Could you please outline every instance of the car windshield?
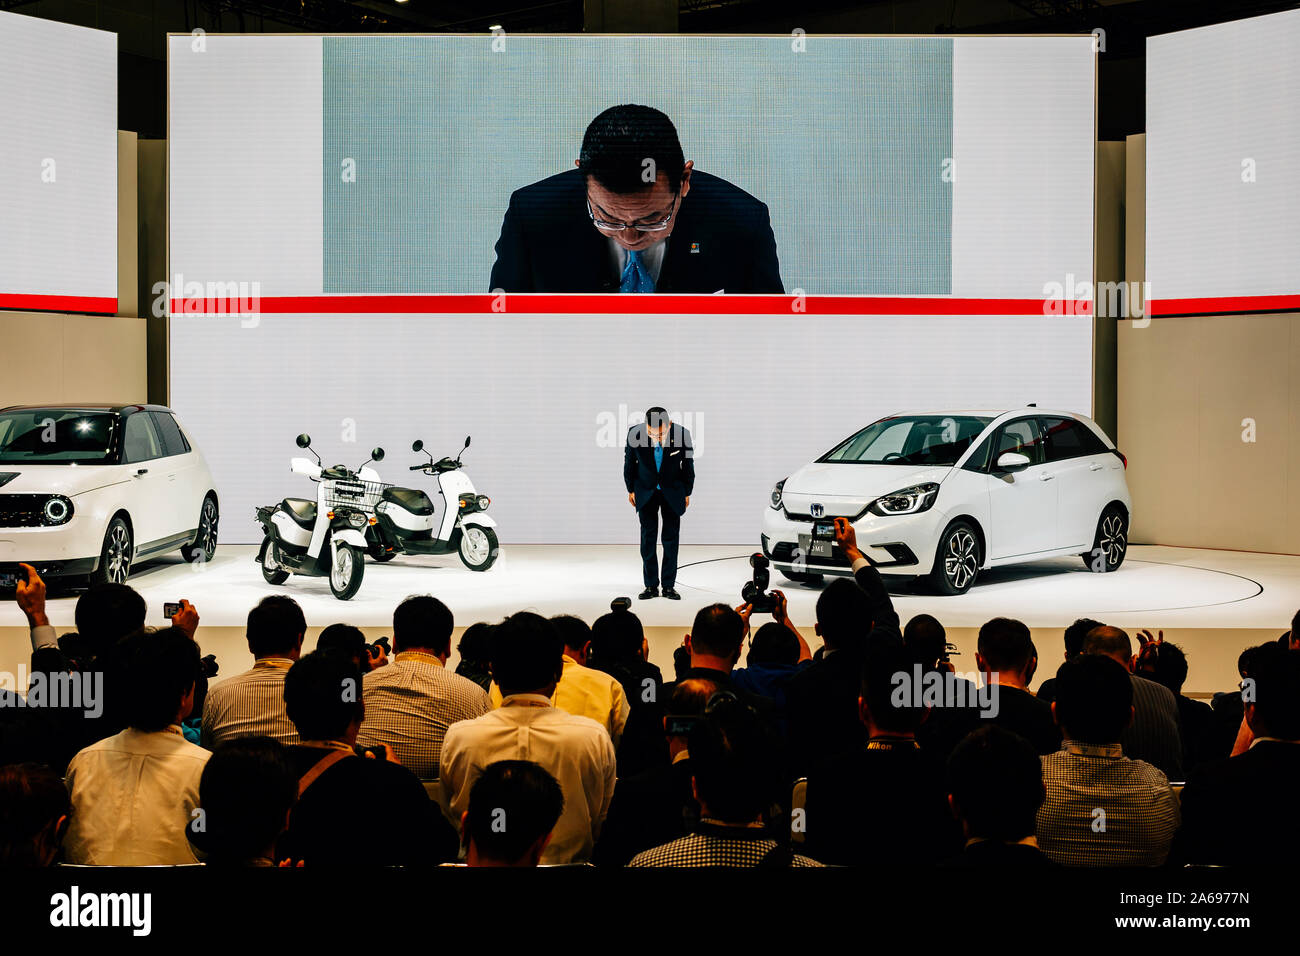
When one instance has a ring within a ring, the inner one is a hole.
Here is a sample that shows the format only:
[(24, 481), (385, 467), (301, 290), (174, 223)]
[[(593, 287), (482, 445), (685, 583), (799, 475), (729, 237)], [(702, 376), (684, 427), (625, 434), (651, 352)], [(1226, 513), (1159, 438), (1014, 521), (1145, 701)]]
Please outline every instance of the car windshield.
[(914, 465), (953, 465), (991, 421), (992, 417), (961, 415), (933, 415), (929, 416), (900, 416), (883, 419), (868, 426), (839, 444), (819, 460), (825, 462)]
[(113, 444), (116, 417), (113, 413), (48, 408), (44, 409), (28, 409), (0, 412), (0, 464), (112, 464)]

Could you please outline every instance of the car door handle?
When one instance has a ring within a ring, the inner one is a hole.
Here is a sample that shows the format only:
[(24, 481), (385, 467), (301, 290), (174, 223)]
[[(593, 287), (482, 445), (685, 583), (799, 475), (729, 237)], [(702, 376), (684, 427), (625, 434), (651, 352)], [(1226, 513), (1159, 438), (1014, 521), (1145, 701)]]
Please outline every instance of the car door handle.
[(136, 477), (144, 475), (148, 473), (148, 468), (141, 468), (136, 470)]
[(1096, 462), (1089, 463), (1089, 470), (1092, 471), (1102, 470), (1104, 466), (1100, 463)]
[(1054, 479), (1056, 475), (1049, 473), (1042, 473), (1038, 476), (1040, 481), (1048, 481)]

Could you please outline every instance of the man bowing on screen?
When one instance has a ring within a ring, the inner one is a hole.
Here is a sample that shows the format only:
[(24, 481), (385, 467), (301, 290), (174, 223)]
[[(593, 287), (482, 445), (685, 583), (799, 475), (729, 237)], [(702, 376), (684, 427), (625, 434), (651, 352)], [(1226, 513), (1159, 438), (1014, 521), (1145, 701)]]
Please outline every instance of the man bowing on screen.
[[(661, 582), (663, 596), (673, 600), (681, 599), (675, 589), (680, 519), (689, 504), (695, 476), (690, 432), (682, 426), (671, 422), (665, 408), (653, 407), (646, 412), (646, 422), (629, 429), (625, 450), (624, 480), (630, 502), (637, 510), (640, 522), (640, 551), (643, 563), (644, 590), (638, 595), (641, 600), (658, 596)], [(662, 541), (663, 545), (662, 575), (657, 561), (658, 525), (661, 514), (663, 521)]]

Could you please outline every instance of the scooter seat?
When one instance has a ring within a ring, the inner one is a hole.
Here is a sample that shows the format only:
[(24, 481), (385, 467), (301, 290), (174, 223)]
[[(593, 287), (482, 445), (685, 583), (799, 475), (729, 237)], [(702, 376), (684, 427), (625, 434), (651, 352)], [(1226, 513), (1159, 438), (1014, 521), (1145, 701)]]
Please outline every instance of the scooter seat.
[(434, 511), (434, 505), (430, 498), (422, 490), (398, 487), (388, 487), (383, 490), (381, 499), (391, 502), (413, 514), (423, 516), (432, 515)]
[(317, 507), (316, 502), (307, 499), (285, 498), (282, 503), (283, 509), (295, 523), (305, 528), (310, 528), (314, 525), (317, 515)]

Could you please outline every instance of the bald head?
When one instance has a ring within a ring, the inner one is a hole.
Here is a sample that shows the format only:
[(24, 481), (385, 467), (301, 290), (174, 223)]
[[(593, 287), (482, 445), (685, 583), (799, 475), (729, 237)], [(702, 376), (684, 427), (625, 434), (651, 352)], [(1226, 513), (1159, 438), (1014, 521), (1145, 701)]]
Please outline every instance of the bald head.
[(1115, 660), (1126, 668), (1130, 668), (1133, 656), (1131, 640), (1127, 632), (1115, 627), (1103, 625), (1094, 628), (1088, 632), (1084, 640), (1082, 653), (1104, 656)]

